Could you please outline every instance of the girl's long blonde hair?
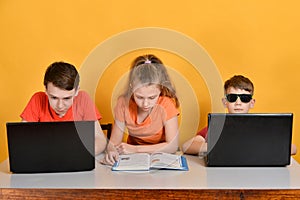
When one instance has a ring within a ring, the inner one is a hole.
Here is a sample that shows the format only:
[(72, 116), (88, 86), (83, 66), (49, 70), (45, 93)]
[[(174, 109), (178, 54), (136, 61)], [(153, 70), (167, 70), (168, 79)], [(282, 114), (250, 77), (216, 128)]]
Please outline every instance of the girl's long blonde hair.
[(179, 101), (176, 92), (175, 88), (171, 82), (167, 71), (161, 60), (152, 54), (147, 55), (139, 56), (132, 63), (130, 72), (128, 82), (127, 88), (124, 95), (128, 98), (132, 98), (132, 94), (137, 87), (146, 86), (150, 85), (155, 84), (159, 85), (161, 91), (160, 96), (166, 96), (171, 98), (174, 100), (176, 107), (179, 107)]

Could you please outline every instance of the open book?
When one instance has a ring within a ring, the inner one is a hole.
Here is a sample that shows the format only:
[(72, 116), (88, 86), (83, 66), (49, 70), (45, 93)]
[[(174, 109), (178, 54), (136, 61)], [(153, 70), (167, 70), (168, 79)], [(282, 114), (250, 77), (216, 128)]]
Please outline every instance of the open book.
[(166, 153), (162, 153), (158, 152), (160, 153), (147, 154), (149, 153), (137, 153), (133, 154), (121, 155), (119, 156), (119, 160), (113, 165), (112, 170), (115, 171), (131, 171), (148, 170), (146, 171), (153, 169), (166, 169), (179, 170), (188, 171), (188, 167), (187, 163), (186, 158), (180, 155)]

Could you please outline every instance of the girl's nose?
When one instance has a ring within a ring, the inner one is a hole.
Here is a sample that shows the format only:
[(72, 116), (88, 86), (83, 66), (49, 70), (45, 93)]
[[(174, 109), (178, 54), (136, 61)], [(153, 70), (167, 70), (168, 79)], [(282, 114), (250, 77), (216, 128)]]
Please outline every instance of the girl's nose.
[(146, 98), (143, 102), (144, 107), (145, 106), (149, 105), (149, 102)]

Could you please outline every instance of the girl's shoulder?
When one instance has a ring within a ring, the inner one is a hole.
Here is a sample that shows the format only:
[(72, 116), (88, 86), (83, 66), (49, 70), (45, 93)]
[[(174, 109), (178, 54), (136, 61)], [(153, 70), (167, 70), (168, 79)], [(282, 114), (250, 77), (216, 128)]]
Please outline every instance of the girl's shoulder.
[(129, 100), (126, 96), (122, 95), (118, 97), (116, 102), (116, 106), (119, 107), (126, 107), (130, 106), (135, 103), (135, 102), (130, 99)]
[(160, 96), (158, 100), (158, 104), (161, 105), (169, 106), (172, 105), (173, 106), (174, 105), (175, 106), (176, 105), (174, 99), (171, 98), (166, 96)]

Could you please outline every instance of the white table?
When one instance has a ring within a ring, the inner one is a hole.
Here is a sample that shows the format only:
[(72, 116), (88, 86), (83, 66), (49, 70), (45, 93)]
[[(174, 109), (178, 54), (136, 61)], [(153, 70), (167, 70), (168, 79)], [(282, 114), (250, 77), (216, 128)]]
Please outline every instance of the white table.
[(195, 195), (199, 190), (202, 197), (203, 191), (210, 192), (216, 191), (216, 195), (224, 190), (229, 191), (233, 191), (233, 195), (237, 195), (249, 191), (263, 191), (267, 192), (276, 190), (277, 192), (291, 195), (300, 195), (300, 165), (293, 159), (291, 159), (291, 166), (283, 167), (205, 167), (203, 159), (193, 156), (186, 156), (189, 167), (189, 171), (155, 170), (147, 172), (123, 172), (111, 171), (111, 169), (96, 162), (96, 168), (92, 171), (69, 173), (54, 173), (32, 174), (13, 174), (9, 172), (9, 164), (7, 160), (0, 164), (0, 185), (1, 191), (0, 195), (12, 195), (13, 189), (25, 189), (17, 191), (22, 191), (28, 196), (27, 191), (46, 189), (45, 191), (49, 192), (53, 195), (51, 191), (55, 192), (70, 191), (77, 193), (75, 190), (87, 189), (91, 192), (103, 191), (117, 193), (124, 191), (143, 192), (144, 198), (148, 191), (155, 190), (168, 192), (177, 191), (182, 192), (188, 192), (195, 191)]

